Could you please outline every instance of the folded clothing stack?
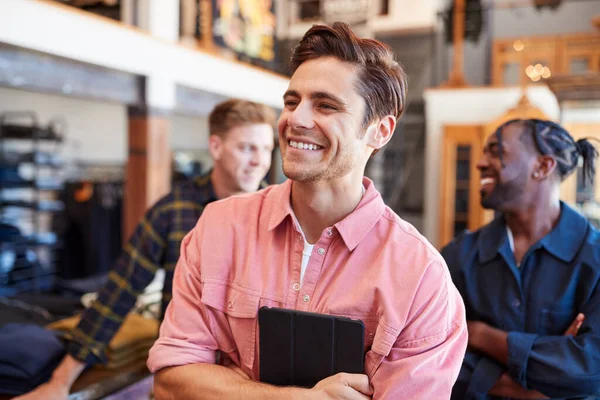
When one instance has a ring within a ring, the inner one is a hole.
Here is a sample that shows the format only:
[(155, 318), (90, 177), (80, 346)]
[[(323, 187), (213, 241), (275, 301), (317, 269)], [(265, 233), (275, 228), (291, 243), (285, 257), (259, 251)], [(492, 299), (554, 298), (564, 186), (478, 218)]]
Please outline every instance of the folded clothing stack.
[(18, 395), (26, 393), (49, 380), (54, 370), (65, 354), (65, 346), (52, 331), (32, 324), (23, 324), (11, 323), (0, 327), (0, 394), (9, 395)]
[[(129, 313), (125, 319), (121, 327), (110, 342), (106, 351), (107, 359), (107, 363), (101, 367), (109, 369), (117, 369), (134, 362), (146, 359), (150, 348), (158, 337), (159, 326), (159, 322), (154, 319), (147, 318), (135, 313)], [(76, 316), (51, 323), (47, 326), (49, 329), (68, 332), (75, 328), (79, 322), (80, 316)]]

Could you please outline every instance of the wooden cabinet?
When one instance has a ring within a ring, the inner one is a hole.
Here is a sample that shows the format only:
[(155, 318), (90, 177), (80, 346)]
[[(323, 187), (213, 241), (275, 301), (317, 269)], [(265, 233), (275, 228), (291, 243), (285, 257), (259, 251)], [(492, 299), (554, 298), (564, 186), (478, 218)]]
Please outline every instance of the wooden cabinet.
[(449, 242), (454, 237), (465, 229), (475, 230), (484, 224), (486, 220), (485, 210), (480, 205), (479, 183), (480, 179), (476, 166), (482, 155), (483, 144), (486, 137), (485, 125), (446, 125), (444, 131), (440, 172), (441, 185), (440, 198), (440, 225), (439, 244), (440, 248)]
[[(537, 36), (495, 40), (493, 45), (492, 58), (492, 85), (496, 86), (509, 85), (522, 85), (534, 82), (542, 82), (551, 76), (566, 74), (580, 75), (600, 72), (600, 35), (596, 33), (581, 33), (561, 36)], [(535, 68), (539, 63), (540, 67), (548, 67), (547, 71), (541, 75), (527, 72), (528, 68)]]

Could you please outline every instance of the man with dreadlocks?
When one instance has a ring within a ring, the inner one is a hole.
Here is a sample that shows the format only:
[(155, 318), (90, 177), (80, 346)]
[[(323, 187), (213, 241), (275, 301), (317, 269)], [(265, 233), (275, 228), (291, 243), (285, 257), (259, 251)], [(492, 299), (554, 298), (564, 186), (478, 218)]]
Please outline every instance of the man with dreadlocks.
[(477, 164), (481, 177), (481, 203), (485, 208), (495, 210), (497, 218), (476, 232), (464, 232), (442, 251), (455, 284), (463, 297), (466, 306), (469, 335), (469, 347), (458, 379), (453, 389), (452, 399), (484, 399), (496, 396), (507, 398), (595, 398), (600, 388), (600, 233), (585, 218), (559, 199), (559, 184), (580, 166), (586, 179), (593, 180), (595, 160), (598, 153), (586, 139), (575, 141), (566, 130), (557, 124), (548, 121), (528, 119), (508, 121), (487, 139), (481, 160)]

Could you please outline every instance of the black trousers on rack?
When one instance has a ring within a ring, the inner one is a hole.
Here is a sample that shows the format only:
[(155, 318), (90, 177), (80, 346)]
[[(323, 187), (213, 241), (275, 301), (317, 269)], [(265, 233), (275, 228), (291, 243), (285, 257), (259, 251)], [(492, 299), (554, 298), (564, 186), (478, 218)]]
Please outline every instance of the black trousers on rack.
[(57, 268), (58, 277), (64, 279), (73, 279), (84, 278), (105, 273), (111, 268), (121, 249), (122, 237), (121, 229), (122, 225), (122, 204), (123, 184), (112, 182), (93, 183), (93, 194), (89, 199), (82, 201), (77, 199), (76, 192), (81, 189), (82, 183), (68, 183), (62, 194), (62, 199), (65, 204), (65, 211), (62, 218), (56, 218), (55, 223), (56, 228), (63, 240), (63, 245), (59, 253), (59, 260)]

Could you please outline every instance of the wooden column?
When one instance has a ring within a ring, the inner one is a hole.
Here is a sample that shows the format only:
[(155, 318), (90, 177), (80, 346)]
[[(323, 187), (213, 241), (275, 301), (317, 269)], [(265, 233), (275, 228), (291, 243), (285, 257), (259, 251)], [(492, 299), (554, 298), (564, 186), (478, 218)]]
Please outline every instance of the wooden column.
[(466, 11), (465, 0), (455, 0), (453, 18), (453, 64), (449, 79), (446, 83), (441, 86), (445, 87), (454, 88), (467, 86), (467, 85), (464, 75), (464, 38)]
[(171, 171), (171, 153), (169, 140), (171, 127), (168, 113), (164, 111), (142, 107), (130, 107), (128, 119), (128, 144), (129, 152), (126, 172), (123, 235), (124, 240), (128, 240), (130, 236), (148, 208), (163, 196), (170, 191)]

